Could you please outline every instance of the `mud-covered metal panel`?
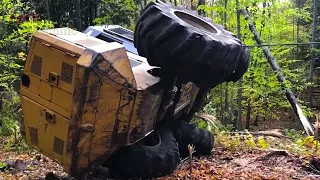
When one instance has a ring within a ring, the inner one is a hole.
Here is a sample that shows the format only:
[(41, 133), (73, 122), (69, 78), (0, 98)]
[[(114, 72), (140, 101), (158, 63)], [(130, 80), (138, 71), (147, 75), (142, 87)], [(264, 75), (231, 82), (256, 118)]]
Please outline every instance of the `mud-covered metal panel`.
[(99, 84), (100, 79), (94, 76), (90, 72), (88, 83), (84, 106), (82, 114), (82, 118), (80, 123), (79, 126), (79, 135), (78, 150), (78, 154), (79, 154), (77, 162), (78, 166), (77, 168), (80, 169), (86, 169), (89, 163), (89, 157), (92, 139), (93, 135), (94, 127), (95, 114), (97, 110), (98, 103), (98, 99), (101, 85)]
[(43, 60), (42, 58), (36, 55), (35, 55), (32, 60), (31, 66), (30, 69), (30, 73), (37, 75), (37, 76), (41, 77), (42, 71), (42, 69), (43, 65), (42, 67)]
[(194, 96), (198, 95), (197, 94), (197, 86), (195, 86), (195, 84), (191, 82), (189, 82), (185, 84), (181, 87), (181, 93), (180, 98), (175, 110), (174, 114), (176, 114), (187, 106), (192, 106)]
[(90, 150), (90, 158), (89, 156), (90, 161), (95, 161), (100, 158), (104, 154), (109, 153), (113, 135), (115, 124), (117, 120), (117, 116), (119, 111), (119, 106), (121, 99), (121, 91), (106, 81), (100, 73), (94, 73), (98, 77), (102, 77), (104, 80), (101, 86), (97, 91), (99, 91), (99, 95), (97, 108), (94, 117), (95, 115), (94, 125), (95, 129), (93, 133), (92, 143), (91, 141), (92, 146)]
[(141, 139), (151, 132), (152, 131), (153, 131), (156, 120), (157, 115), (160, 105), (163, 93), (162, 91), (155, 91), (150, 88), (149, 89), (142, 91), (138, 91), (133, 111), (128, 137), (127, 144), (132, 144)]
[(123, 89), (121, 92), (121, 97), (119, 106), (118, 113), (115, 124), (113, 133), (112, 142), (111, 146), (115, 148), (118, 147), (126, 145), (127, 138), (129, 127), (129, 125), (131, 118), (133, 110), (134, 103), (135, 97), (135, 91), (131, 91), (127, 89)]
[(79, 58), (75, 67), (74, 89), (73, 92), (71, 113), (67, 149), (66, 162), (63, 167), (65, 171), (73, 175), (78, 174), (81, 169), (88, 169), (89, 159), (89, 152), (91, 145), (94, 128), (94, 123), (95, 115), (97, 107), (97, 101), (93, 102), (93, 91), (95, 91), (97, 87), (97, 81), (92, 75), (92, 68), (90, 67), (97, 56), (97, 53), (87, 48)]
[[(78, 63), (76, 66), (75, 79), (74, 83), (75, 85), (73, 93), (72, 102), (69, 130), (67, 146), (67, 150), (65, 158), (65, 163), (63, 167), (64, 171), (73, 175), (77, 175), (77, 167), (78, 155), (79, 145), (78, 147), (80, 131), (79, 130), (80, 122), (82, 118), (83, 110), (86, 98), (87, 91), (87, 87), (89, 76), (89, 68)], [(79, 58), (79, 61), (83, 62), (91, 60), (92, 55), (89, 51), (86, 51), (84, 55)]]
[(29, 134), (28, 134), (30, 137), (30, 141), (34, 146), (38, 146), (39, 138), (38, 133), (38, 129), (33, 127), (30, 127), (29, 125)]
[(89, 166), (92, 167), (99, 165), (105, 161), (112, 153), (120, 147), (124, 146), (126, 142), (128, 130), (133, 108), (135, 95), (135, 91), (132, 91), (123, 87), (119, 84), (114, 82), (108, 76), (104, 76), (102, 73), (94, 71), (96, 72), (92, 72), (93, 78), (100, 79), (99, 83), (97, 82), (100, 86), (99, 88), (95, 88), (96, 92), (92, 94), (94, 94), (94, 101), (98, 102), (96, 110), (94, 116), (94, 130), (91, 144), (89, 161)]
[[(50, 46), (56, 48), (60, 49), (65, 52), (79, 56), (84, 52), (85, 48), (85, 47), (80, 46), (73, 43), (68, 39), (65, 38), (65, 36), (60, 36), (60, 39), (57, 35), (56, 37), (57, 34), (49, 33), (47, 32), (51, 30), (41, 30), (32, 35), (36, 41), (37, 40), (41, 41)], [(77, 35), (75, 34), (70, 34), (70, 36), (77, 37)]]
[(57, 137), (54, 137), (54, 140), (53, 151), (59, 154), (59, 155), (63, 155), (64, 145), (65, 141), (64, 141)]
[(126, 53), (125, 49), (122, 44), (116, 43), (111, 43), (104, 45), (104, 48), (108, 50), (100, 54), (104, 57), (99, 59), (102, 61), (97, 64), (93, 66), (95, 68), (107, 76), (114, 81), (126, 87), (136, 89), (137, 85), (131, 68), (130, 62)]
[(74, 67), (71, 65), (65, 62), (62, 62), (61, 75), (61, 81), (63, 81), (69, 84), (72, 84), (73, 76)]
[[(150, 67), (138, 65), (133, 70), (124, 47), (117, 43), (95, 43), (83, 36), (77, 38), (77, 35), (59, 36), (53, 32), (47, 35), (44, 31), (34, 34), (32, 41), (32, 47), (28, 56), (27, 67), (31, 66), (32, 57), (42, 58), (42, 64), (38, 59), (33, 66), (33, 74), (29, 73), (29, 69), (25, 72), (31, 82), (21, 92), (41, 104), (42, 110), (29, 105), (23, 104), (24, 117), (30, 117), (26, 121), (27, 136), (30, 144), (34, 143), (44, 153), (57, 160), (63, 167), (65, 172), (76, 175), (82, 170), (89, 170), (105, 161), (111, 154), (122, 146), (135, 142), (142, 138), (153, 130), (159, 105), (161, 101), (161, 92), (151, 92), (150, 87), (158, 83), (159, 79), (147, 73)], [(52, 124), (38, 126), (39, 118), (44, 118), (44, 108), (57, 117), (49, 120)], [(43, 88), (39, 89), (40, 80), (47, 84), (50, 79), (50, 90)], [(51, 77), (57, 77), (53, 81)], [(136, 85), (139, 80), (139, 87)], [(47, 134), (42, 133), (47, 130)]]
[[(73, 99), (73, 106), (69, 138), (70, 141), (68, 149), (70, 149), (70, 156), (72, 156), (72, 160), (69, 167), (72, 174), (83, 170), (87, 170), (96, 167), (102, 163), (116, 150), (120, 147), (126, 145), (127, 136), (134, 103), (135, 95), (134, 83), (128, 81), (133, 77), (132, 70), (128, 71), (125, 75), (113, 66), (119, 61), (126, 61), (129, 63), (129, 59), (120, 59), (116, 60), (111, 56), (107, 58), (102, 55), (107, 53), (107, 49), (113, 47), (104, 47), (98, 51), (94, 50), (97, 47), (92, 47), (91, 49), (87, 49), (83, 55), (79, 58), (76, 70), (75, 87)], [(122, 72), (124, 69), (120, 69)], [(124, 62), (123, 67), (126, 63)]]
[(140, 90), (145, 90), (154, 85), (160, 82), (160, 78), (158, 77), (156, 77), (150, 74), (148, 71), (152, 70), (152, 67), (147, 64), (141, 63), (141, 64), (132, 68), (136, 82), (137, 82), (137, 89)]

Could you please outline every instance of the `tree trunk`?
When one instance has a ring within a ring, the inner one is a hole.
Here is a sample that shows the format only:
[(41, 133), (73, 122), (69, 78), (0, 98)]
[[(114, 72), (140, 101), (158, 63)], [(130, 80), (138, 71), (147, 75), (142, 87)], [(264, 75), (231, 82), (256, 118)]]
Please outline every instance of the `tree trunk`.
[(95, 0), (91, 0), (87, 3), (89, 3), (89, 11), (88, 9), (89, 15), (89, 21), (88, 25), (90, 26), (93, 25), (94, 15), (94, 2), (93, 1)]
[[(226, 84), (225, 93), (225, 107), (224, 111), (227, 112), (229, 112), (229, 107), (228, 103), (229, 99), (228, 94), (228, 82), (224, 83)], [(227, 7), (227, 0), (225, 0), (224, 9), (225, 7), (224, 18), (224, 24), (225, 28), (227, 28), (226, 24), (227, 20), (227, 11), (226, 13)], [(224, 122), (225, 123), (229, 121), (231, 120), (229, 119), (230, 120), (224, 118), (228, 118), (228, 116), (223, 118), (225, 119)]]
[[(198, 0), (198, 7), (202, 5), (205, 5), (205, 0)], [(198, 14), (201, 15), (203, 15), (204, 17), (205, 13), (203, 10), (198, 10)]]
[(258, 115), (256, 115), (254, 123), (254, 126), (258, 126)]
[(229, 120), (225, 123), (227, 124), (231, 122), (233, 122), (233, 114), (234, 114), (233, 110), (233, 106), (234, 94), (234, 90), (232, 89), (230, 100), (230, 103), (228, 111), (228, 116), (227, 120)]
[(249, 98), (248, 103), (247, 109), (246, 122), (246, 129), (249, 129), (250, 127), (251, 112), (251, 103)]
[(224, 114), (223, 101), (223, 84), (220, 84), (220, 103), (221, 111), (220, 116), (222, 117), (220, 117), (223, 123), (224, 118)]
[(224, 3), (224, 10), (225, 8), (224, 17), (224, 25), (226, 29), (227, 27), (226, 23), (227, 21), (227, 8), (228, 0), (225, 0)]
[[(266, 57), (272, 68), (277, 74), (277, 78), (278, 80), (286, 91), (286, 96), (291, 105), (295, 112), (298, 116), (304, 128), (308, 135), (314, 135), (314, 130), (312, 125), (308, 120), (303, 114), (302, 110), (295, 96), (291, 90), (291, 89), (285, 86), (286, 79), (281, 71), (281, 69), (272, 55), (268, 47), (264, 46), (263, 51)], [(258, 34), (256, 30), (255, 25), (251, 22), (249, 22), (249, 28), (254, 35), (254, 38), (258, 45), (262, 45), (263, 43)], [(250, 17), (247, 11), (243, 9), (242, 11), (245, 16), (246, 21), (250, 21)]]
[(90, 6), (91, 0), (82, 0), (80, 4), (81, 5), (86, 8), (84, 8), (82, 12), (81, 9), (82, 9), (80, 5), (80, 13), (81, 11), (80, 15), (81, 15), (80, 17), (83, 23), (84, 23), (84, 27), (86, 28), (86, 27), (90, 26), (90, 17), (91, 19), (90, 11), (91, 13)]
[[(300, 40), (299, 28), (300, 30), (300, 19), (298, 16), (297, 21), (297, 33), (296, 31), (297, 35), (296, 33), (297, 38), (296, 42), (299, 43), (300, 42), (299, 38)], [(299, 45), (297, 45), (296, 49), (297, 47), (297, 49), (296, 53), (298, 57), (299, 53)], [(300, 7), (299, 10), (300, 12)]]
[[(246, 129), (249, 129), (250, 128), (251, 112), (251, 99), (249, 98), (247, 107), (247, 111), (246, 124)], [(257, 61), (255, 61), (253, 66), (253, 70), (251, 74), (251, 89), (255, 88), (254, 87), (254, 79), (255, 81), (254, 72), (255, 70), (257, 65)]]
[[(238, 82), (238, 117), (237, 124), (236, 126), (238, 130), (242, 130), (243, 129), (242, 118), (242, 82), (243, 78), (241, 77)], [(237, 12), (237, 35), (239, 39), (241, 39), (240, 24), (240, 17), (239, 0), (236, 0)]]
[(50, 4), (49, 0), (45, 0), (46, 8), (48, 21), (49, 20), (51, 19), (50, 16), (50, 8), (49, 4)]
[(98, 9), (98, 0), (94, 0), (94, 19), (97, 18), (97, 17), (98, 13), (97, 15)]
[(99, 3), (98, 7), (99, 5), (99, 12), (98, 17), (101, 17), (103, 11), (104, 3), (105, 2), (100, 2), (102, 3)]
[(77, 24), (76, 22), (76, 27), (78, 31), (81, 31), (81, 24), (80, 9), (80, 0), (77, 0), (76, 3), (76, 20)]
[[(3, 97), (1, 97), (5, 94), (3, 94), (4, 90), (4, 88), (0, 86), (0, 113), (2, 111), (3, 107)], [(1, 70), (2, 70), (1, 66), (0, 69)], [(0, 122), (1, 123), (1, 120)], [(0, 125), (1, 127), (1, 124)]]
[(193, 10), (195, 10), (194, 4), (193, 6), (194, 0), (191, 0), (190, 3), (191, 3), (190, 6), (191, 10), (195, 11)]
[[(135, 17), (134, 22), (136, 23), (138, 21), (140, 14), (139, 15), (139, 10), (137, 10), (135, 13)], [(141, 9), (141, 11), (143, 7), (141, 6), (142, 2), (141, 0), (136, 0), (135, 3), (138, 9), (139, 7), (140, 5)]]
[[(264, 104), (263, 102), (264, 110), (264, 114), (263, 121), (266, 121), (266, 117), (268, 116), (268, 105), (267, 100), (268, 94), (265, 98), (264, 96)], [(268, 85), (268, 79), (267, 82), (265, 86), (265, 90), (267, 93), (268, 88), (267, 83)], [(267, 74), (267, 72), (265, 69), (265, 74)]]
[[(313, 21), (312, 28), (313, 26), (312, 35), (312, 42), (315, 42), (316, 40), (317, 21), (317, 10), (316, 1), (318, 0), (313, 0)], [(312, 44), (312, 53), (310, 69), (309, 84), (313, 83), (314, 70), (315, 58), (315, 51), (316, 45), (314, 44)], [(308, 90), (309, 88), (308, 95), (309, 107), (312, 107), (313, 105), (312, 96), (313, 92), (313, 88), (312, 85), (309, 85)]]
[[(228, 94), (228, 84), (226, 81), (225, 91), (225, 95), (224, 110), (222, 111), (227, 112), (228, 112), (229, 107), (228, 103), (229, 99)], [(226, 117), (222, 117), (226, 120), (223, 121), (226, 122), (229, 120), (225, 118), (228, 118)]]

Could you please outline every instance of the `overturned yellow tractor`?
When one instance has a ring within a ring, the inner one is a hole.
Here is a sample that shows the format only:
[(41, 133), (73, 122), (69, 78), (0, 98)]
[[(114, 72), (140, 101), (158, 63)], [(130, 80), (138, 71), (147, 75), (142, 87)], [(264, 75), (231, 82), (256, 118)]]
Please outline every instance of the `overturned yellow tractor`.
[[(140, 177), (149, 178), (168, 174), (177, 166), (180, 157), (187, 155), (187, 144), (194, 144), (198, 155), (209, 154), (213, 148), (213, 134), (188, 123), (194, 114), (202, 108), (206, 94), (212, 88), (225, 81), (237, 81), (244, 73), (248, 66), (248, 52), (231, 33), (190, 11), (160, 2), (152, 2), (144, 9), (134, 34), (134, 42), (140, 54), (138, 55), (128, 52), (123, 45), (117, 42), (108, 42), (68, 28), (62, 28), (39, 31), (33, 35), (30, 44), (30, 48), (21, 82), (21, 99), (24, 118), (24, 126), (28, 144), (62, 165), (65, 172), (76, 177), (101, 165), (107, 166), (113, 174), (123, 178)], [(164, 22), (153, 22), (159, 14)], [(168, 9), (180, 13), (168, 14)], [(215, 30), (207, 32), (207, 26)], [(151, 25), (160, 23), (159, 27)], [(183, 21), (186, 17), (190, 21)]]

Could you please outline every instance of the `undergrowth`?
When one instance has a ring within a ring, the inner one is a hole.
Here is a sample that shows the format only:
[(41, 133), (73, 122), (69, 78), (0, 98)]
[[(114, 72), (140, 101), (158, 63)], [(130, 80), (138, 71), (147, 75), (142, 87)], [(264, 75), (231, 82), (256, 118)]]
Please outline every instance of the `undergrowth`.
[(222, 147), (230, 151), (246, 151), (268, 149), (280, 149), (285, 150), (292, 153), (307, 156), (320, 156), (320, 143), (318, 143), (318, 149), (315, 153), (316, 142), (316, 138), (313, 136), (307, 136), (304, 131), (301, 131), (293, 129), (284, 129), (284, 135), (288, 137), (288, 139), (284, 139), (260, 135), (253, 135), (247, 130), (240, 132), (233, 131), (234, 127), (230, 124), (226, 125), (221, 124), (219, 120), (214, 120), (210, 123), (203, 120), (198, 117), (196, 117), (190, 122), (198, 125), (198, 127), (206, 129), (212, 132), (215, 136), (215, 147)]
[(2, 98), (2, 107), (0, 110), (0, 137), (2, 142), (0, 147), (2, 150), (13, 151), (30, 151), (30, 150), (25, 141), (25, 140), (22, 135), (20, 129), (20, 124), (22, 117), (22, 111), (20, 103), (20, 99), (17, 92), (12, 89), (8, 88), (7, 87), (7, 91), (0, 95), (4, 98)]
[(20, 108), (19, 105), (20, 102), (19, 97), (15, 91), (10, 92), (12, 93), (3, 94), (2, 97), (3, 106), (1, 110), (0, 111), (0, 136), (10, 136), (12, 135), (17, 136), (17, 135), (19, 132), (19, 117), (18, 113)]

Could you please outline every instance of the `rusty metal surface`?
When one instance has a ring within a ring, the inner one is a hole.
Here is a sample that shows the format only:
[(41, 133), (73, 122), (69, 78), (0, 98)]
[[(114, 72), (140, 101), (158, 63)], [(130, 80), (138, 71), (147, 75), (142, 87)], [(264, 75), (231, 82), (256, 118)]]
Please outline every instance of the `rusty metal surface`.
[(148, 70), (150, 70), (153, 68), (147, 64), (143, 63), (141, 63), (141, 64), (132, 68), (135, 79), (137, 83), (138, 89), (139, 90), (145, 90), (150, 87), (160, 82), (160, 78), (152, 76), (152, 75), (148, 73)]
[[(77, 45), (72, 42), (65, 39), (59, 38), (58, 39), (55, 35), (46, 33), (46, 31), (38, 31), (31, 37), (35, 39), (33, 40), (39, 41), (51, 47), (53, 47), (59, 49), (64, 52), (71, 54), (69, 55), (74, 55), (79, 57), (83, 52), (85, 49), (85, 47), (78, 45)], [(32, 53), (32, 47), (29, 52)]]
[(30, 127), (29, 125), (29, 134), (31, 142), (33, 145), (38, 146), (38, 129), (33, 127)]
[[(149, 98), (155, 96), (148, 92), (137, 92), (137, 86), (135, 77), (132, 70), (125, 49), (120, 45), (111, 43), (103, 47), (93, 47), (85, 51), (84, 55), (79, 58), (78, 65), (79, 77), (77, 74), (73, 104), (78, 104), (78, 109), (75, 109), (74, 114), (71, 118), (72, 124), (70, 127), (70, 141), (72, 141), (70, 149), (72, 153), (72, 167), (71, 174), (81, 171), (96, 167), (105, 161), (114, 152), (119, 148), (126, 145), (129, 137), (133, 139), (140, 139), (152, 131), (156, 120), (155, 115), (157, 104), (155, 103), (160, 103), (160, 98), (154, 100)], [(94, 131), (83, 131), (76, 128), (84, 124), (93, 126)], [(140, 108), (147, 108), (151, 111), (146, 112)], [(78, 99), (85, 99), (83, 102)], [(149, 88), (144, 85), (147, 90)], [(102, 49), (105, 49), (104, 53)]]
[(176, 108), (174, 112), (174, 114), (176, 114), (180, 111), (187, 106), (191, 107), (193, 104), (193, 99), (197, 94), (197, 90), (198, 88), (194, 83), (190, 82), (189, 83), (183, 84), (182, 89), (181, 87), (182, 92), (178, 103)]
[(132, 121), (131, 119), (130, 127), (127, 140), (127, 145), (133, 144), (141, 139), (151, 132), (152, 132), (157, 119), (156, 119), (158, 111), (160, 106), (161, 100), (163, 93), (162, 91), (154, 92), (150, 89), (143, 91), (138, 91), (132, 116)]
[(63, 155), (64, 145), (64, 141), (58, 138), (59, 137), (54, 137), (54, 140), (53, 151), (61, 155)]
[[(45, 154), (52, 158), (58, 157), (59, 161), (63, 166), (65, 172), (76, 175), (80, 172), (95, 168), (108, 159), (110, 155), (121, 147), (138, 141), (153, 131), (162, 98), (163, 92), (158, 86), (160, 79), (149, 74), (148, 70), (153, 69), (144, 60), (133, 66), (130, 62), (129, 57), (139, 60), (139, 58), (127, 53), (122, 45), (118, 43), (106, 43), (92, 38), (77, 32), (77, 35), (60, 35), (53, 32), (39, 31), (31, 41), (31, 46), (26, 67), (31, 66), (32, 59), (40, 54), (44, 64), (49, 62), (44, 71), (34, 71), (39, 74), (45, 72), (53, 73), (58, 80), (55, 85), (49, 84), (45, 78), (43, 82), (35, 75), (30, 76), (30, 86), (21, 88), (22, 96), (27, 97), (56, 114), (64, 124), (57, 126), (50, 126), (52, 133), (49, 141), (38, 147)], [(37, 136), (34, 130), (29, 131), (28, 127), (37, 127), (34, 120), (40, 117), (35, 108), (30, 112), (29, 105), (23, 105), (23, 113), (29, 115), (24, 119), (26, 126), (28, 139), (36, 143), (36, 137), (41, 137), (40, 131)], [(194, 89), (188, 84), (177, 108), (190, 104), (194, 98)], [(24, 73), (29, 74), (30, 68), (26, 68)], [(58, 135), (62, 127), (64, 135)], [(56, 62), (53, 57), (61, 57)], [(41, 53), (43, 49), (47, 53)], [(41, 84), (42, 90), (38, 90)]]

